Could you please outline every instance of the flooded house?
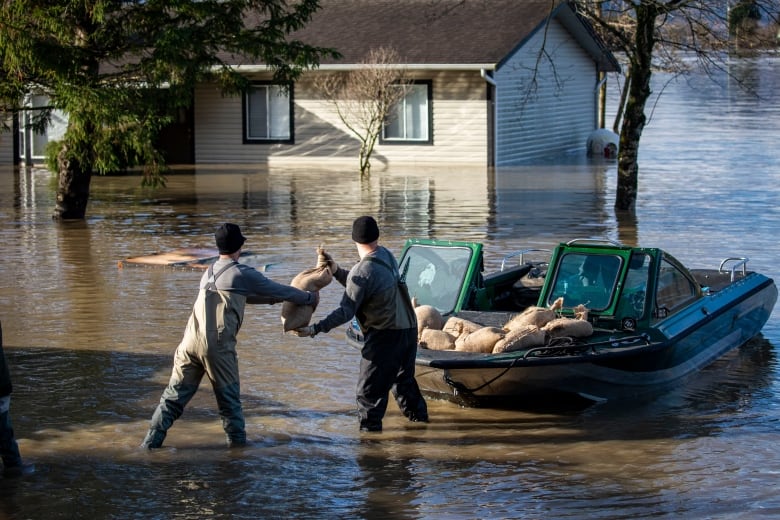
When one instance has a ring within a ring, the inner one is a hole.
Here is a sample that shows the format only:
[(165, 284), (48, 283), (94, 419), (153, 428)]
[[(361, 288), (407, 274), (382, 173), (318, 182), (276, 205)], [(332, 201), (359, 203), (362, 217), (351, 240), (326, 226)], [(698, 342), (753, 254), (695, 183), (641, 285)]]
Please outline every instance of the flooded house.
[[(381, 47), (395, 50), (411, 82), (403, 102), (403, 117), (384, 127), (371, 161), (380, 164), (438, 165), (450, 163), (495, 166), (513, 165), (574, 152), (584, 154), (587, 137), (603, 124), (600, 91), (609, 72), (620, 71), (616, 60), (588, 24), (566, 2), (554, 3), (544, 0), (439, 3), (416, 0), (324, 0), (308, 25), (293, 36), (307, 43), (338, 50), (341, 59), (324, 59), (318, 68), (304, 73), (293, 85), (276, 85), (266, 64), (226, 57), (226, 61), (250, 78), (251, 86), (242, 96), (224, 97), (216, 85), (203, 83), (194, 88), (192, 110), (182, 112), (162, 140), (172, 164), (318, 164), (355, 162), (360, 144), (341, 121), (332, 105), (315, 86), (316, 75), (332, 72), (348, 72), (364, 65), (369, 50)], [(1, 162), (40, 162), (48, 135), (37, 135), (16, 124), (18, 142), (9, 148), (6, 134), (0, 144)]]

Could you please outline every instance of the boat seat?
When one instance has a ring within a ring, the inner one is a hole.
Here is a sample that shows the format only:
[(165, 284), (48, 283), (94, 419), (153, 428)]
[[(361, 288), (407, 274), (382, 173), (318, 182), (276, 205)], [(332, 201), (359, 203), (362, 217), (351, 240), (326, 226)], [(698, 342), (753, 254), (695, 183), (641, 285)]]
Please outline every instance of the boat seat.
[[(493, 292), (493, 308), (497, 310), (518, 311), (522, 311), (527, 307), (536, 303), (541, 289), (541, 285), (536, 291), (535, 288), (525, 289), (522, 282), (531, 270), (533, 266), (529, 264), (525, 264), (492, 274), (484, 277), (483, 281), (485, 288), (490, 288)], [(534, 292), (534, 294), (529, 295), (529, 291)]]

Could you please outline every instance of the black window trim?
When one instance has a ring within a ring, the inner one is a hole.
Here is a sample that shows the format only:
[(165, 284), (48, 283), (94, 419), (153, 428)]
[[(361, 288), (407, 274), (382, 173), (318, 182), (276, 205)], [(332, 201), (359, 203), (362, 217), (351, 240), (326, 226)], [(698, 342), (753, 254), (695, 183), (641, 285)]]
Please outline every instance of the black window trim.
[(248, 127), (247, 116), (248, 104), (247, 100), (249, 92), (244, 92), (242, 96), (242, 140), (243, 144), (294, 144), (295, 140), (294, 130), (295, 126), (294, 93), (294, 83), (285, 84), (267, 80), (263, 81), (252, 81), (250, 86), (273, 85), (287, 85), (289, 96), (289, 138), (282, 139), (260, 138), (252, 138), (248, 137)]
[(393, 146), (429, 146), (433, 145), (433, 80), (428, 79), (424, 80), (411, 80), (407, 83), (414, 84), (421, 84), (427, 86), (428, 118), (428, 138), (424, 140), (384, 139), (384, 124), (379, 136), (379, 144)]

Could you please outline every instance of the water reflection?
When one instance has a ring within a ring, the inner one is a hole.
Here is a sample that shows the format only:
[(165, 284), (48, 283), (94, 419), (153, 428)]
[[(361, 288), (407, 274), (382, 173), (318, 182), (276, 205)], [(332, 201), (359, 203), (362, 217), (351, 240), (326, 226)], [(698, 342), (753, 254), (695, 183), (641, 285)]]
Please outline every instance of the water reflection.
[[(239, 340), (243, 400), (252, 447), (234, 452), (222, 448), (223, 435), (209, 386), (202, 387), (160, 451), (150, 454), (137, 449), (170, 370), (170, 358), (190, 313), (200, 270), (117, 267), (120, 259), (178, 248), (211, 246), (214, 227), (228, 219), (240, 224), (269, 277), (285, 282), (316, 261), (315, 247), (323, 242), (342, 265), (358, 259), (348, 235), (353, 217), (366, 212), (379, 216), (383, 243), (397, 252), (407, 236), (481, 241), (485, 244), (487, 269), (497, 269), (505, 253), (580, 237), (610, 238), (629, 244), (663, 247), (684, 262), (713, 267), (725, 256), (750, 256), (750, 267), (778, 278), (780, 215), (775, 200), (780, 152), (774, 144), (780, 132), (777, 59), (739, 61), (732, 66), (749, 68), (760, 98), (746, 97), (729, 85), (696, 80), (669, 85), (642, 139), (638, 206), (635, 216), (613, 213), (615, 163), (592, 164), (574, 160), (516, 168), (397, 168), (378, 172), (366, 183), (348, 170), (315, 168), (206, 167), (172, 173), (166, 190), (149, 191), (130, 176), (96, 178), (86, 222), (57, 224), (51, 220), (52, 184), (46, 171), (0, 169), (0, 232), (5, 254), (0, 266), (0, 318), (15, 385), (12, 410), (23, 453), (40, 469), (33, 479), (0, 482), (0, 517), (23, 518), (115, 518), (213, 517), (218, 518), (508, 518), (743, 517), (780, 514), (774, 483), (780, 457), (775, 448), (780, 330), (777, 309), (760, 337), (691, 378), (687, 384), (648, 402), (602, 405), (582, 410), (535, 412), (504, 409), (463, 409), (444, 401), (430, 401), (431, 424), (410, 426), (391, 405), (382, 435), (367, 440), (358, 434), (353, 399), (359, 359), (338, 330), (308, 342), (282, 335), (277, 306), (249, 308)], [(336, 306), (342, 291), (329, 287), (322, 291), (321, 312)]]
[(358, 450), (357, 459), (360, 475), (352, 485), (354, 491), (365, 494), (365, 499), (353, 513), (359, 518), (396, 519), (409, 519), (422, 518), (418, 508), (421, 499), (420, 494), (423, 484), (412, 471), (415, 462), (406, 455), (375, 441), (369, 439), (362, 442)]

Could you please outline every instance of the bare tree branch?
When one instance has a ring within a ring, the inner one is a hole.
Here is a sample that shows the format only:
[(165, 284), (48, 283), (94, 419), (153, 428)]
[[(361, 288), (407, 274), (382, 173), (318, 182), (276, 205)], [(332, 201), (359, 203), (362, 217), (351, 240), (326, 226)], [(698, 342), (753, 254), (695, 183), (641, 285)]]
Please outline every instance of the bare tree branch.
[(365, 60), (355, 69), (348, 72), (324, 74), (318, 76), (315, 80), (315, 87), (334, 107), (339, 118), (346, 128), (360, 140), (359, 164), (361, 177), (367, 177), (370, 173), (370, 159), (384, 126), (393, 120), (396, 105), (404, 99), (408, 93), (410, 84), (406, 67), (402, 65), (399, 54), (392, 48), (379, 47), (370, 50)]

